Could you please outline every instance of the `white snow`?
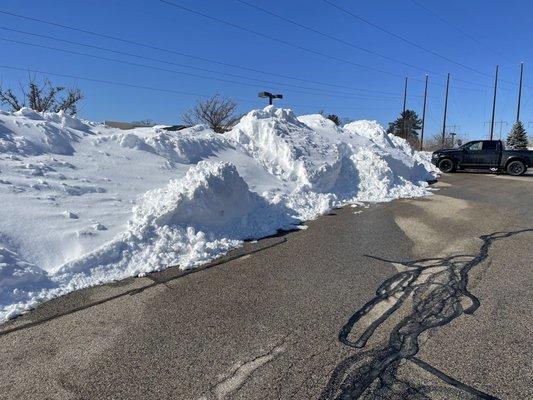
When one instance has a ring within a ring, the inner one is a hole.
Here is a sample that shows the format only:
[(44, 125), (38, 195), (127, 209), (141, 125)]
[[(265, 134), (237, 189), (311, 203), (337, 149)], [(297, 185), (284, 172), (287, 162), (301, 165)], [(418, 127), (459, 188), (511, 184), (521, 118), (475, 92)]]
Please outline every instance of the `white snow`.
[(388, 135), (377, 122), (357, 121), (340, 128), (320, 115), (295, 116), (291, 110), (269, 106), (262, 110), (254, 110), (243, 117), (233, 130), (221, 135), (202, 125), (176, 132), (165, 131), (161, 126), (123, 131), (62, 114), (40, 113), (27, 109), (14, 113), (0, 112), (0, 321), (17, 315), (41, 302), (76, 289), (163, 269), (177, 264), (182, 269), (198, 266), (238, 246), (246, 239), (257, 239), (297, 225), (341, 205), (382, 201), (428, 194), (426, 181), (434, 178), (434, 169), (427, 154), (414, 152), (404, 140)]

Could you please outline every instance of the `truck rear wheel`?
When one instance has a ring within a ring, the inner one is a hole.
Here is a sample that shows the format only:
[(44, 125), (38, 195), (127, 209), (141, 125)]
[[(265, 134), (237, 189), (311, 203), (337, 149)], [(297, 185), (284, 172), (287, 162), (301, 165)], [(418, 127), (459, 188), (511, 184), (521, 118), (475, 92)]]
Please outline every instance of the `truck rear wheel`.
[(438, 164), (438, 167), (442, 173), (450, 173), (455, 172), (456, 167), (454, 163), (451, 159), (447, 158), (443, 158), (445, 159), (440, 160)]
[(516, 161), (511, 161), (507, 166), (507, 170), (508, 174), (514, 176), (518, 176), (524, 174), (526, 170), (526, 166), (523, 162), (519, 160), (514, 160)]

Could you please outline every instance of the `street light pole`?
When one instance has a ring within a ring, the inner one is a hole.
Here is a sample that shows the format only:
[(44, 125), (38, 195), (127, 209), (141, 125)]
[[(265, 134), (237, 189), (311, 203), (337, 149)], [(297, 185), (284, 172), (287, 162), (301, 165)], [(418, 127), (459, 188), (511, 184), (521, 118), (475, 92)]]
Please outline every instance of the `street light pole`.
[(273, 99), (282, 99), (284, 95), (280, 94), (275, 94), (275, 95), (269, 92), (263, 91), (265, 92), (260, 92), (258, 95), (258, 97), (263, 98), (268, 98), (269, 100), (269, 105), (272, 105), (273, 103)]
[(454, 145), (454, 139), (457, 134), (458, 133), (452, 132), (449, 134), (451, 137), (451, 146), (453, 149)]
[(460, 128), (460, 126), (456, 124), (452, 124), (454, 125), (448, 125), (447, 128), (450, 132), (450, 130), (452, 131), (447, 134), (451, 137), (451, 146), (453, 149), (455, 142), (455, 136), (459, 135), (458, 134), (457, 132)]

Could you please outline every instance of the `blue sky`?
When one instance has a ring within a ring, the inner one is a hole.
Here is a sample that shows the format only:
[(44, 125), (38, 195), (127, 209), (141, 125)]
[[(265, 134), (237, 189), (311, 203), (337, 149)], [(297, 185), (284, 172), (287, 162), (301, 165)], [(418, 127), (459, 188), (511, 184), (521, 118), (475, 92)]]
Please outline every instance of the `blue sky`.
[[(533, 3), (525, 1), (418, 1), (447, 22), (442, 21), (410, 0), (353, 2), (342, 0), (329, 1), (411, 42), (410, 44), (363, 22), (320, 0), (245, 0), (285, 18), (347, 42), (343, 43), (294, 25), (235, 0), (168, 0), (174, 3), (276, 39), (270, 39), (172, 6), (158, 0), (144, 1), (127, 0), (66, 1), (62, 0), (26, 2), (3, 0), (0, 10), (95, 32), (170, 50), (161, 51), (23, 19), (0, 12), (0, 50), (2, 57), (0, 71), (3, 87), (15, 87), (28, 76), (30, 70), (164, 89), (168, 92), (113, 85), (62, 76), (49, 76), (54, 83), (79, 86), (87, 94), (79, 115), (92, 120), (138, 120), (148, 118), (161, 123), (179, 123), (181, 113), (201, 97), (216, 93), (236, 99), (242, 112), (264, 105), (265, 101), (257, 98), (257, 91), (266, 90), (285, 94), (280, 106), (293, 108), (298, 115), (321, 111), (355, 119), (376, 119), (385, 125), (400, 113), (402, 106), (404, 77), (409, 76), (408, 107), (422, 113), (423, 79), (427, 71), (430, 80), (426, 133), (431, 136), (442, 130), (445, 74), (452, 73), (447, 124), (469, 139), (487, 136), (491, 110), (493, 77), (496, 64), (501, 64), (496, 119), (506, 121), (502, 132), (508, 131), (516, 117), (517, 85), (520, 61), (526, 62), (521, 118), (527, 128), (533, 117), (533, 84), (530, 73)], [(126, 55), (22, 33), (12, 29), (132, 54)], [(20, 42), (66, 50), (120, 61), (106, 60), (32, 46)], [(355, 48), (360, 47), (391, 58), (387, 59)]]

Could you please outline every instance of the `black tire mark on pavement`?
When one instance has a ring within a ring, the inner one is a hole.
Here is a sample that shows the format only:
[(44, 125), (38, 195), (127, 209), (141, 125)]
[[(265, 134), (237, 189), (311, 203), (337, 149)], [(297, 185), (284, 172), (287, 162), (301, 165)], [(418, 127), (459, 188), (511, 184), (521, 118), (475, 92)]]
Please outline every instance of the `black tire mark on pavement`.
[[(344, 360), (335, 368), (319, 399), (429, 399), (428, 395), (433, 391), (441, 391), (442, 389), (407, 382), (398, 378), (398, 369), (401, 363), (409, 361), (450, 385), (449, 394), (459, 395), (464, 398), (493, 400), (497, 398), (462, 383), (415, 357), (419, 349), (419, 336), (424, 332), (447, 324), (463, 314), (473, 314), (480, 305), (479, 301), (468, 289), (468, 274), (472, 268), (484, 262), (488, 257), (493, 242), (526, 232), (533, 232), (533, 228), (515, 231), (494, 233), (480, 236), (483, 243), (477, 255), (455, 255), (443, 258), (430, 258), (397, 262), (407, 269), (396, 274), (381, 284), (374, 297), (352, 315), (346, 324), (341, 328), (338, 338), (343, 344), (358, 349), (364, 348), (377, 329), (395, 313), (408, 299), (412, 304), (406, 314), (392, 329), (387, 342), (374, 349), (362, 350)], [(379, 306), (387, 306), (386, 311), (382, 312), (367, 326), (362, 328), (355, 325), (364, 317), (371, 318), (370, 312), (379, 311)], [(349, 338), (355, 328), (364, 329), (355, 339)], [(467, 299), (471, 304), (465, 307), (463, 301)], [(377, 257), (372, 257), (380, 260), (391, 262)]]

